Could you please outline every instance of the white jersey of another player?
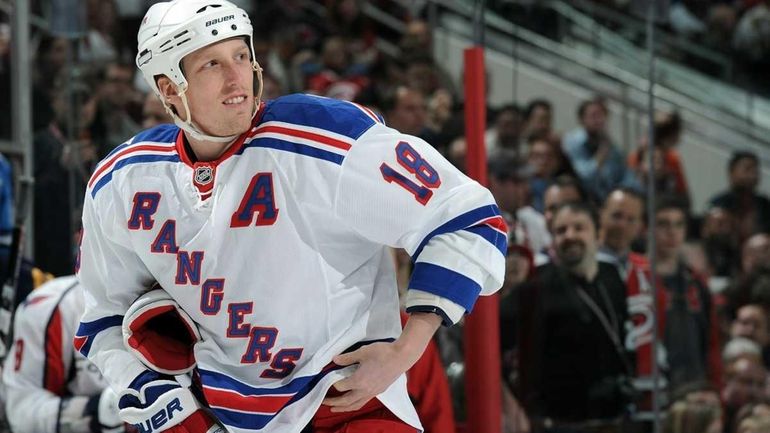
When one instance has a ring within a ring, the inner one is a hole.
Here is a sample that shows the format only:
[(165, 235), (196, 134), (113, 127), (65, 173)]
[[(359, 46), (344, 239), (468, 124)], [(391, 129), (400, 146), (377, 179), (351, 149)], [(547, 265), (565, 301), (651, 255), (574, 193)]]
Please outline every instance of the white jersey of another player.
[[(457, 322), (479, 296), (493, 293), (502, 285), (507, 230), (490, 193), (449, 164), (438, 152), (422, 140), (386, 127), (371, 111), (351, 103), (304, 95), (289, 95), (262, 105), (250, 128), (216, 161), (197, 163), (177, 126), (165, 125), (141, 133), (102, 160), (89, 183), (84, 208), (79, 277), (87, 291), (86, 310), (74, 344), (108, 376), (116, 391), (124, 389), (145, 369), (123, 346), (120, 323), (129, 305), (157, 281), (198, 324), (202, 338), (194, 348), (203, 393), (214, 414), (231, 431), (299, 432), (309, 422), (332, 384), (353, 372), (330, 363), (334, 356), (369, 342), (394, 340), (401, 332), (395, 272), (387, 246), (405, 248), (416, 263), (407, 300), (408, 311), (431, 311), (443, 316), (447, 324)], [(419, 421), (407, 394), (404, 375), (377, 398), (399, 418), (419, 429)]]
[(83, 291), (75, 276), (56, 278), (34, 290), (19, 307), (15, 317), (13, 346), (4, 364), (2, 380), (6, 399), (5, 403), (8, 420), (14, 433), (55, 433), (66, 431), (73, 433), (86, 433), (91, 431), (89, 424), (91, 419), (84, 414), (89, 403), (96, 404), (99, 396), (107, 384), (97, 368), (73, 348), (72, 341), (84, 310)]

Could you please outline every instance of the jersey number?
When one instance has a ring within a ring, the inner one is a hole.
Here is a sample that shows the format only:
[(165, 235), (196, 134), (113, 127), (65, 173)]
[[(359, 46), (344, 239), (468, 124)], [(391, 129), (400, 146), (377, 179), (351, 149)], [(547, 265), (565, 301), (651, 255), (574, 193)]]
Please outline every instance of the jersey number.
[(380, 166), (380, 170), (384, 179), (388, 182), (395, 182), (413, 194), (416, 200), (420, 203), (424, 205), (429, 201), (433, 193), (432, 189), (438, 188), (441, 182), (438, 172), (426, 161), (421, 156), (416, 150), (405, 141), (400, 141), (395, 149), (397, 162), (416, 178), (421, 184), (416, 183), (385, 163)]

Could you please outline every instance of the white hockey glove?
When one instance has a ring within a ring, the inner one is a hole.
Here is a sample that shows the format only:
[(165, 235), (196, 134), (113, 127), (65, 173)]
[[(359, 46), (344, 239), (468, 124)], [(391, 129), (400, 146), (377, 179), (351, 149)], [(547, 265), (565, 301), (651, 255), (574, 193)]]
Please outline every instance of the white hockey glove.
[(118, 405), (120, 409), (120, 417), (125, 421), (135, 427), (139, 433), (156, 433), (164, 431), (171, 433), (225, 433), (224, 428), (216, 422), (215, 418), (203, 408), (194, 396), (189, 388), (182, 387), (173, 377), (166, 376), (152, 371), (148, 371), (135, 378), (127, 390), (121, 393)]
[(194, 353), (193, 349), (196, 342), (200, 340), (200, 334), (196, 325), (187, 313), (161, 288), (156, 288), (141, 296), (130, 306), (123, 319), (122, 329), (125, 346), (142, 362), (149, 368), (154, 371), (170, 375), (177, 375), (186, 373), (193, 369), (195, 365)]
[(118, 402), (118, 396), (111, 388), (107, 388), (99, 395), (98, 404), (96, 412), (97, 416), (92, 419), (92, 425), (91, 432), (96, 431), (104, 433), (121, 433), (126, 431), (125, 424), (119, 415)]
[(57, 431), (71, 433), (123, 433), (127, 431), (126, 426), (119, 416), (117, 395), (108, 387), (102, 393), (91, 397), (85, 396), (75, 396), (62, 399), (58, 416), (58, 426)]

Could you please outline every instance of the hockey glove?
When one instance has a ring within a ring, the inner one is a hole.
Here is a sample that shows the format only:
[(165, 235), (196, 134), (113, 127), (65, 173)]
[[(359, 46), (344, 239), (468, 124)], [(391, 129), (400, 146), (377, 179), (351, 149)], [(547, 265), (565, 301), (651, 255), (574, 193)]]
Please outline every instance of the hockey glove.
[(58, 422), (57, 431), (76, 433), (123, 433), (127, 431), (124, 423), (119, 417), (118, 412), (117, 395), (108, 387), (100, 393), (91, 397), (85, 396), (75, 396), (62, 398), (57, 418)]
[(121, 393), (118, 405), (120, 409), (120, 417), (125, 421), (135, 427), (139, 433), (156, 433), (164, 431), (172, 433), (224, 433), (225, 431), (197, 400), (189, 389), (183, 387), (172, 377), (159, 374), (150, 370), (135, 378), (127, 390)]
[(105, 433), (122, 433), (126, 431), (126, 427), (122, 419), (120, 419), (118, 407), (118, 398), (116, 393), (110, 388), (106, 388), (99, 396), (96, 410), (96, 414), (91, 421), (91, 431)]
[(154, 371), (170, 375), (177, 375), (186, 373), (193, 369), (195, 365), (194, 353), (193, 349), (196, 342), (200, 340), (200, 336), (197, 326), (187, 313), (161, 288), (156, 288), (141, 296), (130, 306), (123, 319), (122, 329), (125, 346), (142, 362), (149, 368)]

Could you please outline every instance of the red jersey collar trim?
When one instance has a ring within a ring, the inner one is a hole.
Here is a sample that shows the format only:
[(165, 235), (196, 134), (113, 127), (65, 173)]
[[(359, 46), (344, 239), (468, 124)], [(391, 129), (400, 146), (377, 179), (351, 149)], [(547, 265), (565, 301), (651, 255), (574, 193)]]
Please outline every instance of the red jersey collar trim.
[[(256, 125), (260, 123), (264, 111), (265, 101), (261, 102), (255, 115), (250, 128), (239, 136), (221, 156), (215, 160), (209, 161), (205, 161), (205, 163), (216, 166), (241, 150), (244, 144), (245, 139), (251, 135)], [(191, 167), (195, 164), (189, 156), (184, 141), (184, 131), (180, 127), (175, 144), (176, 150), (179, 155), (182, 162)]]

